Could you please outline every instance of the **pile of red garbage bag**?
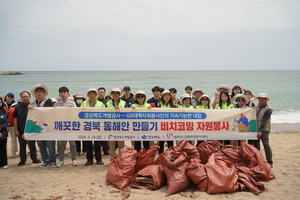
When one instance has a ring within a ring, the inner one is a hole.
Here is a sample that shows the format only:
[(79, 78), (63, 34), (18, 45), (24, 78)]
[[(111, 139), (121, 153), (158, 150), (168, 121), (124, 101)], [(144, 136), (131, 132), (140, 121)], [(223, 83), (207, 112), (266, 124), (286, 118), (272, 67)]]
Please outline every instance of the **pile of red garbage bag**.
[(220, 149), (221, 143), (217, 141), (212, 141), (202, 142), (197, 148), (184, 139), (178, 146), (171, 147), (165, 151), (155, 160), (155, 155), (159, 147), (157, 144), (152, 145), (148, 151), (142, 150), (139, 152), (130, 148), (121, 150), (121, 154), (116, 156), (109, 166), (107, 173), (107, 180), (118, 188), (122, 189), (131, 183), (132, 187), (155, 190), (159, 188), (167, 182), (168, 186), (166, 196), (176, 193), (185, 189), (189, 186), (192, 181), (201, 191), (209, 194), (234, 192), (248, 189), (255, 194), (259, 194), (265, 190), (264, 185), (259, 181), (267, 181), (275, 179), (270, 166), (264, 159), (261, 153), (253, 146), (241, 141), (241, 146), (235, 147), (227, 144), (224, 149)]

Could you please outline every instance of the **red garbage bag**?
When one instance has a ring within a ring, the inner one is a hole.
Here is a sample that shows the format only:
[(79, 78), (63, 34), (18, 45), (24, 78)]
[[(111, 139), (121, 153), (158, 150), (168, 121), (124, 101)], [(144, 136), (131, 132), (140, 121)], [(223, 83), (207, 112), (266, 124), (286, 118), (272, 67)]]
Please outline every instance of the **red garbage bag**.
[(207, 176), (205, 168), (206, 167), (202, 164), (201, 163), (200, 159), (191, 159), (189, 162), (189, 163), (186, 168), (186, 173), (192, 182), (196, 184), (200, 191), (205, 192), (207, 191)]
[(237, 171), (235, 167), (230, 161), (223, 159), (215, 159), (215, 154), (212, 154), (209, 159), (205, 166), (205, 168), (207, 173), (208, 181), (207, 189), (207, 193), (212, 194), (217, 193), (221, 193), (226, 192), (224, 193), (234, 192), (239, 190), (238, 176)]
[(271, 169), (270, 165), (264, 158), (260, 151), (257, 149), (252, 145), (245, 143), (247, 142), (241, 141), (242, 149), (242, 150), (240, 153), (248, 165), (248, 168), (252, 169), (256, 174), (257, 177), (258, 175), (258, 180), (261, 181), (268, 181), (276, 178), (272, 172), (271, 173)]
[(255, 194), (257, 195), (258, 194), (264, 191), (265, 191), (264, 185), (260, 183), (260, 182), (256, 180), (256, 176), (254, 174), (252, 170), (247, 167), (243, 166), (238, 166), (240, 167), (235, 167), (237, 168), (238, 178), (238, 182), (242, 184), (240, 185), (244, 185), (245, 186), (241, 189), (243, 190), (247, 188)]
[(131, 185), (132, 187), (136, 187), (142, 189), (147, 189), (154, 190), (159, 188), (166, 183), (166, 177), (164, 173), (163, 168), (161, 165), (149, 165), (144, 168), (136, 173), (133, 177), (131, 181)]
[(125, 148), (127, 149), (121, 149), (120, 151), (120, 155), (116, 155), (114, 159), (110, 164), (107, 171), (106, 180), (116, 186), (117, 188), (122, 189), (126, 187), (130, 182), (130, 180), (134, 174), (134, 171), (136, 163), (137, 151), (133, 149), (129, 148)]
[[(161, 153), (157, 158), (154, 163), (156, 165), (162, 165), (163, 160), (162, 155)], [(170, 152), (174, 152), (174, 149), (173, 148), (169, 148), (164, 151), (165, 152), (168, 154)]]
[(186, 152), (187, 156), (187, 160), (189, 160), (193, 158), (199, 158), (199, 156), (200, 156), (198, 151), (196, 147), (188, 142), (187, 140), (182, 140), (179, 144), (173, 147), (175, 151), (179, 151), (178, 152), (182, 151)]
[(201, 162), (204, 164), (206, 164), (211, 154), (215, 152), (219, 152), (220, 151), (220, 147), (223, 144), (217, 141), (207, 141), (205, 142), (201, 142), (203, 143), (199, 144), (198, 149), (200, 156)]
[(154, 144), (146, 151), (145, 149), (141, 149), (138, 153), (137, 156), (137, 160), (135, 168), (135, 170), (134, 174), (135, 174), (139, 171), (145, 167), (149, 165), (153, 165), (154, 163), (155, 156), (158, 149), (160, 148), (159, 145), (155, 144)]
[(166, 191), (166, 196), (168, 196), (175, 193), (185, 189), (190, 185), (190, 180), (187, 176), (185, 170), (185, 169), (188, 164), (188, 162), (186, 158), (187, 156), (185, 152), (164, 151), (161, 155), (162, 156), (161, 160), (163, 168), (167, 178), (168, 188), (167, 193)]
[(246, 162), (240, 154), (240, 149), (243, 147), (239, 146), (236, 147), (231, 145), (227, 145), (221, 150), (220, 150), (228, 160), (232, 162), (235, 166), (248, 166), (247, 162)]

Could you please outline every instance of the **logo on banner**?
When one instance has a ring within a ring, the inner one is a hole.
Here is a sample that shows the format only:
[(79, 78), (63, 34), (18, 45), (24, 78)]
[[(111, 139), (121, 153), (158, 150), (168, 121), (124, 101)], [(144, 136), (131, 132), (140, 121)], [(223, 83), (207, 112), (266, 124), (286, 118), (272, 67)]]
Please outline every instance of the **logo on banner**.
[(173, 134), (171, 133), (167, 134), (166, 135), (169, 140), (172, 136), (173, 138)]
[(113, 135), (109, 135), (108, 138), (111, 139), (113, 138)]
[(142, 139), (147, 139), (147, 137), (148, 136), (144, 135), (143, 134)]

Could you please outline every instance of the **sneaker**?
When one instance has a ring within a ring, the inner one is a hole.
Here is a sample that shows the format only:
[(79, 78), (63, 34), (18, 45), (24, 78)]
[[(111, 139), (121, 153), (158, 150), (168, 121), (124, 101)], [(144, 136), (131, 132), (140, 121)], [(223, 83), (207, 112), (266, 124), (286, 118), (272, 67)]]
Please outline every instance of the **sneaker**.
[(9, 167), (6, 165), (1, 168), (6, 169)]
[(25, 165), (25, 162), (20, 162), (19, 161), (18, 166), (22, 166)]
[(50, 166), (50, 167), (55, 168), (56, 168), (56, 164), (55, 163), (51, 163)]
[(93, 161), (87, 161), (85, 164), (85, 166), (88, 166), (93, 164)]
[(73, 160), (72, 163), (73, 166), (77, 166), (78, 165), (77, 160)]
[(50, 163), (44, 163), (39, 166), (42, 168), (48, 165)]
[(108, 151), (104, 151), (104, 154), (102, 155), (110, 155)]
[(31, 162), (33, 163), (40, 163), (42, 162), (38, 159), (36, 159)]
[(97, 161), (97, 164), (99, 165), (103, 165), (105, 164), (101, 161)]
[(65, 161), (59, 161), (56, 167), (59, 168), (63, 166), (64, 162)]

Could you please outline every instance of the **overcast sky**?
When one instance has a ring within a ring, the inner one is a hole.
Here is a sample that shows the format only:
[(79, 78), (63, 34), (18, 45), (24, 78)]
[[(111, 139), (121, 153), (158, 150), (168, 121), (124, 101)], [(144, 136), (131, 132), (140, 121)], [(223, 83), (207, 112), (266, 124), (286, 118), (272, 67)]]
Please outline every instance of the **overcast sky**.
[(65, 1), (59, 0), (21, 1), (1, 0), (0, 11), (0, 71), (9, 70), (34, 70), (38, 71), (45, 70), (172, 70), (243, 70), (271, 69), (286, 70), (300, 69), (300, 0), (291, 1), (287, 0), (278, 1), (274, 0), (265, 1), (261, 0), (248, 1), (234, 0), (177, 1), (173, 0), (130, 1), (126, 0), (113, 1), (87, 0), (78, 1), (74, 0)]

